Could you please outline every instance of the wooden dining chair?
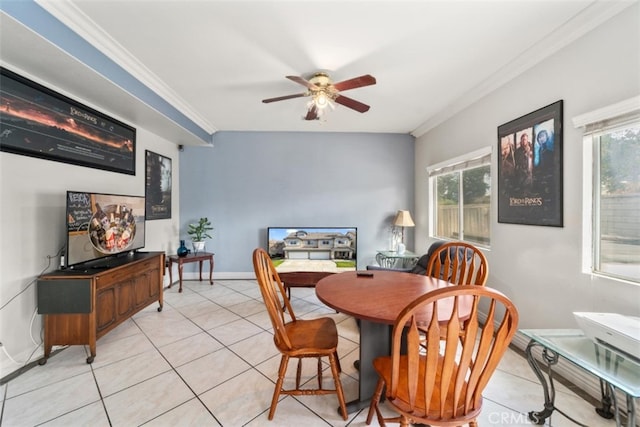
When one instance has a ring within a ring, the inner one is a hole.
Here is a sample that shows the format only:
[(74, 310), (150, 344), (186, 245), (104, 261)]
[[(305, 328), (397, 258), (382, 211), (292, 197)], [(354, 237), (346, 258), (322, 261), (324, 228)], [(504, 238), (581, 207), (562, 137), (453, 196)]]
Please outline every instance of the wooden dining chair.
[[(484, 254), (475, 246), (465, 242), (455, 241), (453, 242), (447, 242), (437, 247), (432, 253), (427, 264), (426, 275), (444, 280), (459, 285), (473, 285), (484, 286), (488, 278), (488, 263)], [(443, 329), (441, 339), (446, 339), (446, 329)]]
[(484, 254), (476, 247), (470, 243), (455, 241), (457, 242), (448, 242), (441, 245), (436, 249), (432, 253), (427, 264), (426, 275), (439, 278), (446, 281), (460, 285), (477, 285), (484, 286), (488, 278), (488, 263)]
[[(337, 328), (333, 319), (326, 317), (307, 320), (297, 319), (293, 311), (283, 285), (267, 252), (260, 248), (256, 248), (253, 253), (253, 261), (254, 269), (264, 302), (274, 330), (274, 342), (276, 347), (282, 355), (268, 419), (272, 421), (280, 395), (310, 395), (337, 394), (339, 404), (343, 419), (347, 419), (346, 405), (340, 377), (341, 371), (337, 352), (338, 340)], [(317, 370), (318, 388), (301, 388), (301, 363), (304, 358), (317, 358)], [(295, 388), (291, 389), (282, 389), (289, 361), (292, 357), (298, 359)], [(335, 389), (324, 389), (322, 383), (322, 357), (328, 358), (335, 385)]]
[[(411, 303), (398, 315), (393, 328), (391, 355), (374, 359), (373, 365), (380, 378), (371, 402), (366, 424), (370, 425), (374, 412), (381, 426), (385, 426), (385, 421), (399, 422), (401, 426), (418, 423), (434, 426), (460, 426), (468, 423), (473, 427), (477, 427), (476, 420), (482, 409), (482, 393), (517, 330), (518, 314), (516, 307), (505, 295), (491, 288), (472, 285), (462, 285), (438, 289), (422, 296)], [(384, 420), (379, 407), (383, 389), (388, 404), (400, 416)], [(462, 322), (459, 309), (472, 305), (462, 340), (458, 337)], [(445, 343), (440, 340), (443, 319), (447, 319), (446, 328), (448, 335)], [(481, 323), (478, 310), (480, 306), (486, 309), (486, 319)], [(406, 340), (406, 350), (402, 350), (403, 335)], [(421, 344), (426, 339), (426, 352)]]

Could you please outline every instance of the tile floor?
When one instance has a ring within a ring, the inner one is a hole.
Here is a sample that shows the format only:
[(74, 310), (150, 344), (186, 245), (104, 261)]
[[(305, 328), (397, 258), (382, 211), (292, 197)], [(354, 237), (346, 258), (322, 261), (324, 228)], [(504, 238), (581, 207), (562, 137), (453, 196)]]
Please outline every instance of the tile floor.
[[(0, 387), (2, 399), (0, 426), (255, 426), (365, 426), (366, 409), (353, 413), (346, 422), (338, 415), (336, 395), (318, 396), (286, 397), (279, 402), (273, 422), (268, 422), (267, 417), (280, 357), (273, 344), (269, 321), (256, 282), (246, 280), (226, 280), (210, 285), (206, 282), (185, 281), (183, 293), (179, 294), (176, 286), (166, 290), (163, 312), (157, 312), (157, 304), (153, 304), (100, 339), (97, 344), (97, 355), (92, 365), (85, 364), (86, 352), (84, 346), (71, 346), (52, 356), (44, 366), (36, 366)], [(529, 410), (542, 410), (542, 389), (523, 357), (514, 351), (509, 351), (485, 391), (485, 402), (479, 425), (521, 426), (531, 424), (526, 415)], [(339, 355), (343, 369), (342, 380), (347, 401), (357, 397), (358, 372), (352, 366), (358, 355), (358, 329), (353, 318), (334, 312), (317, 300), (313, 289), (297, 288), (292, 291), (292, 304), (298, 317), (329, 315), (335, 319), (340, 333)], [(613, 422), (598, 418), (591, 405), (561, 385), (557, 385), (556, 405), (588, 426), (614, 426)], [(546, 425), (569, 426), (574, 424), (557, 412)]]

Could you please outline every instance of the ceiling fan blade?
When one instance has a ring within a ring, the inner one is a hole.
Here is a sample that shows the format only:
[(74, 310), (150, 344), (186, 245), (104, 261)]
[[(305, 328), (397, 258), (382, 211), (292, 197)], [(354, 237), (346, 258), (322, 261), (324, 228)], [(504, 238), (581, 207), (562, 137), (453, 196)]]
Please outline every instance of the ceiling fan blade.
[(315, 90), (319, 90), (321, 88), (316, 85), (301, 77), (297, 76), (286, 76), (287, 79), (289, 79), (306, 87), (309, 89)]
[(335, 99), (335, 102), (350, 108), (359, 112), (363, 113), (369, 110), (371, 107), (367, 105), (353, 99), (344, 96), (339, 94)]
[(336, 83), (333, 85), (336, 90), (341, 91), (352, 89), (365, 86), (376, 84), (376, 79), (372, 76), (367, 74), (362, 76), (340, 82)]
[(318, 118), (318, 114), (317, 108), (315, 104), (313, 104), (309, 109), (306, 116), (303, 118), (306, 120), (314, 120)]
[(263, 103), (267, 103), (285, 100), (295, 98), (307, 96), (307, 93), (299, 93), (301, 94), (296, 94), (283, 96), (272, 98), (262, 100)]

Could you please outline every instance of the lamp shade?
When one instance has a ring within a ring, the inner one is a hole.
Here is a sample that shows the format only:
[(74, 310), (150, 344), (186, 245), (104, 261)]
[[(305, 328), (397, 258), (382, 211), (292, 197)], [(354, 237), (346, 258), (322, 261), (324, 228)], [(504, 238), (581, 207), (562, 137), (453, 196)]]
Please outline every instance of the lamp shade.
[(400, 227), (411, 227), (415, 226), (415, 225), (408, 210), (398, 210), (394, 221), (394, 225)]

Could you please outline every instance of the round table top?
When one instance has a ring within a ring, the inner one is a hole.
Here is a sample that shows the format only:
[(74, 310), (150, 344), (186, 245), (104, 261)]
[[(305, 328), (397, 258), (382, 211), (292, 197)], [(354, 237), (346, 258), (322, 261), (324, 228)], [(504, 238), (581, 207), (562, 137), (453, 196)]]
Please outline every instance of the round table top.
[[(356, 271), (337, 273), (322, 279), (316, 284), (316, 294), (322, 302), (340, 312), (365, 320), (380, 323), (393, 324), (401, 311), (411, 302), (430, 291), (441, 288), (456, 285), (433, 277), (410, 273), (379, 270), (368, 271), (373, 276), (359, 276)], [(439, 321), (446, 321), (450, 317), (451, 309), (447, 310), (439, 310)], [(424, 321), (431, 318), (430, 310), (424, 313)], [(465, 308), (461, 307), (461, 312), (470, 312), (470, 306)]]

